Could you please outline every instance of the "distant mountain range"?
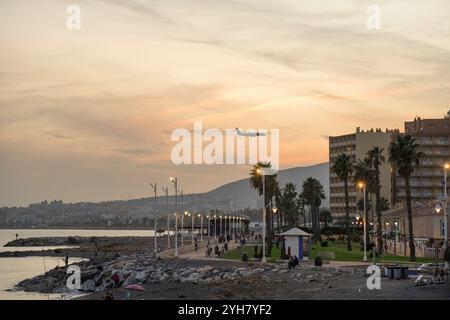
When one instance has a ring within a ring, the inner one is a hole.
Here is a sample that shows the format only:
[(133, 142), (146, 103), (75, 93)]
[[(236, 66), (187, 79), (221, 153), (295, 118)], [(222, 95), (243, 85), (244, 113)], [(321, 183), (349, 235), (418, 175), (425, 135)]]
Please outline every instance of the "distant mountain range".
[[(253, 209), (261, 207), (262, 203), (262, 199), (255, 190), (250, 186), (249, 177), (246, 177), (237, 181), (226, 184), (208, 192), (189, 195), (185, 195), (183, 200), (185, 208), (192, 208), (192, 200), (197, 211), (207, 211), (214, 208), (222, 210), (236, 210), (248, 208)], [(278, 179), (281, 187), (290, 182), (294, 183), (297, 187), (297, 191), (301, 191), (303, 181), (310, 177), (318, 179), (324, 187), (326, 198), (321, 204), (326, 208), (329, 204), (328, 194), (329, 190), (329, 164), (327, 162), (311, 166), (303, 167), (295, 167), (278, 171)], [(106, 203), (113, 203), (123, 206), (145, 206), (150, 207), (154, 206), (154, 198), (150, 197), (146, 198), (107, 202)], [(165, 210), (165, 206), (166, 200), (164, 196), (159, 196), (157, 199), (157, 211)], [(175, 210), (174, 203), (174, 195), (168, 197), (170, 211)], [(178, 204), (182, 203), (180, 195), (178, 198)]]
[[(224, 185), (204, 194), (207, 197), (222, 202), (231, 202), (229, 207), (242, 209), (247, 207), (254, 208), (261, 206), (262, 197), (259, 197), (255, 189), (250, 187), (249, 177), (233, 182)], [(278, 171), (278, 179), (281, 187), (283, 187), (286, 183), (291, 182), (297, 186), (297, 191), (300, 191), (303, 181), (310, 177), (318, 179), (324, 187), (326, 198), (322, 203), (322, 206), (328, 206), (329, 202), (328, 191), (329, 193), (329, 164), (328, 162), (306, 167), (296, 167)]]
[[(177, 198), (177, 206), (173, 195), (168, 197), (160, 196), (156, 198), (148, 197), (137, 199), (95, 202), (64, 203), (60, 201), (43, 202), (25, 207), (0, 208), (0, 225), (16, 228), (25, 228), (30, 226), (49, 227), (64, 227), (79, 228), (82, 221), (83, 227), (91, 226), (100, 227), (108, 226), (119, 227), (142, 227), (143, 219), (151, 216), (183, 211), (186, 210), (204, 213), (214, 209), (224, 212), (235, 211), (248, 208), (255, 209), (262, 207), (262, 198), (258, 195), (257, 191), (250, 186), (249, 175), (240, 180), (227, 184), (205, 193), (199, 193)], [(310, 177), (318, 179), (324, 187), (326, 198), (322, 203), (324, 207), (328, 206), (329, 168), (328, 162), (308, 167), (297, 167), (278, 171), (278, 178), (281, 188), (290, 181), (297, 186), (297, 191), (301, 191), (303, 181)]]

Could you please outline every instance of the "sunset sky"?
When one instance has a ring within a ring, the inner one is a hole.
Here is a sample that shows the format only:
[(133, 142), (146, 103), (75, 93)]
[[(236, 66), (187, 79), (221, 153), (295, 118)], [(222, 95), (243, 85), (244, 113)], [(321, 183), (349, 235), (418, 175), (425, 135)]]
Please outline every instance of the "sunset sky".
[[(167, 186), (169, 176), (178, 176), (185, 194), (204, 191), (247, 176), (250, 166), (220, 165), (175, 166), (171, 163), (170, 152), (175, 143), (170, 141), (170, 133), (177, 128), (192, 129), (194, 120), (202, 120), (205, 128), (280, 128), (280, 168), (310, 165), (328, 161), (328, 136), (353, 132), (356, 127), (403, 128), (403, 121), (412, 119), (417, 115), (424, 117), (441, 117), (450, 107), (450, 2), (446, 0), (393, 0), (389, 1), (341, 0), (165, 0), (157, 1), (107, 0), (103, 1), (83, 0), (0, 0), (0, 206), (24, 205), (42, 200), (95, 201), (151, 196), (150, 181)], [(81, 30), (70, 30), (66, 28), (67, 8), (71, 3), (81, 7)], [(367, 7), (372, 4), (381, 6), (381, 30), (366, 29)]]

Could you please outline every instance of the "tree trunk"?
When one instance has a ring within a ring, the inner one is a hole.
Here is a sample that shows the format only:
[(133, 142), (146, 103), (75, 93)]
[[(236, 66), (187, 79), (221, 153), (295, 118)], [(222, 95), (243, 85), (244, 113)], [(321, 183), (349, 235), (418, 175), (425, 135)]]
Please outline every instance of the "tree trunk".
[(375, 183), (376, 187), (375, 191), (376, 201), (376, 205), (377, 223), (379, 227), (377, 227), (377, 240), (378, 252), (381, 256), (383, 248), (382, 229), (382, 224), (381, 203), (381, 198), (380, 191), (381, 187), (380, 185), (378, 159), (375, 159), (374, 163), (375, 175)]
[(364, 217), (365, 221), (365, 225), (366, 239), (366, 244), (369, 244), (370, 242), (369, 228), (369, 224), (367, 220), (368, 220), (368, 211), (367, 213), (369, 198), (369, 193), (366, 187), (365, 194), (365, 203), (366, 213), (365, 211), (366, 216)]
[(318, 213), (317, 206), (313, 205), (315, 206), (311, 206), (312, 218), (312, 225), (314, 237), (314, 240), (315, 244), (318, 240), (319, 242), (320, 235), (318, 229), (319, 231), (318, 222)]
[(307, 224), (306, 226), (306, 212), (304, 207), (303, 212), (303, 218), (304, 226), (306, 229)]
[(349, 198), (348, 183), (348, 179), (345, 179), (344, 184), (345, 196), (346, 216), (346, 224), (347, 244), (347, 250), (350, 251), (352, 250), (352, 242), (350, 230), (350, 222), (349, 203)]
[(416, 261), (415, 252), (414, 236), (413, 229), (412, 205), (411, 195), (410, 184), (410, 177), (406, 175), (405, 180), (406, 197), (407, 205), (408, 217), (409, 237), (410, 259), (410, 261)]

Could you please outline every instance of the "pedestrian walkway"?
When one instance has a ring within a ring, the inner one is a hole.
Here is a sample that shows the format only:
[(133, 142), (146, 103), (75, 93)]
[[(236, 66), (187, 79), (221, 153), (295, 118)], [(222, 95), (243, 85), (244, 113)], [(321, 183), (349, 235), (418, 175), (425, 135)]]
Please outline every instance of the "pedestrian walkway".
[[(229, 259), (219, 258), (215, 256), (207, 257), (206, 258), (205, 251), (206, 247), (204, 246), (197, 251), (190, 251), (179, 255), (179, 258), (197, 260), (211, 260), (216, 261), (227, 260)], [(235, 244), (234, 240), (228, 243), (228, 250), (233, 250), (238, 247), (240, 246), (239, 242)], [(217, 243), (220, 248), (222, 244), (219, 244), (217, 242), (211, 241), (210, 245), (214, 248)]]

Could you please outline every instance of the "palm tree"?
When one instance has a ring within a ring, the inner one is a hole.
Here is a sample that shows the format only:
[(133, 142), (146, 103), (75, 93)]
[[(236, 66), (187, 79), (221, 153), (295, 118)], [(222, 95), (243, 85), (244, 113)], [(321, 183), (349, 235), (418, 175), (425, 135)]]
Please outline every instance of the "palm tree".
[(423, 154), (423, 153), (419, 151), (419, 146), (416, 142), (416, 140), (409, 135), (397, 135), (394, 142), (391, 142), (389, 146), (389, 161), (396, 166), (398, 174), (404, 178), (405, 182), (406, 199), (408, 216), (409, 241), (410, 253), (410, 261), (416, 261), (415, 252), (412, 212), (412, 205), (410, 185), (410, 177), (414, 170), (414, 166), (419, 166), (420, 162), (419, 161)]
[(294, 226), (297, 218), (298, 211), (296, 199), (298, 194), (296, 190), (296, 186), (292, 183), (287, 183), (282, 190), (280, 200), (280, 205), (279, 209), (282, 211), (286, 218), (289, 226)]
[(384, 212), (390, 210), (390, 201), (384, 197), (381, 197), (381, 211)]
[[(263, 177), (265, 180), (265, 191), (264, 208), (268, 208), (267, 207), (269, 203), (275, 195), (279, 192), (278, 188), (277, 175), (263, 175), (258, 171), (272, 167), (270, 163), (258, 162), (252, 169), (250, 172), (250, 186), (257, 190), (260, 196), (263, 195)], [(267, 214), (266, 215), (265, 223), (266, 227), (266, 239), (262, 241), (266, 241), (267, 254), (270, 258), (271, 253), (273, 230), (272, 232), (271, 213)]]
[(327, 228), (329, 223), (333, 222), (332, 221), (332, 217), (331, 212), (330, 210), (326, 208), (322, 208), (320, 211), (320, 223), (321, 221), (324, 225), (324, 228)]
[(297, 198), (296, 200), (298, 211), (298, 225), (300, 225), (301, 221), (300, 222), (301, 218), (299, 217), (303, 216), (303, 226), (306, 227), (306, 218), (305, 209), (306, 201), (302, 193), (300, 193)]
[[(366, 216), (371, 206), (371, 202), (369, 199), (369, 190), (370, 192), (373, 185), (373, 176), (374, 176), (372, 168), (372, 163), (369, 158), (364, 158), (364, 160), (359, 159), (356, 163), (354, 167), (354, 183), (356, 184), (359, 182), (364, 182), (365, 186), (365, 193), (364, 197), (360, 199), (357, 204), (358, 210), (363, 211), (365, 205), (366, 209)], [(366, 236), (366, 243), (370, 243), (369, 232), (369, 225), (366, 220), (365, 226)], [(364, 204), (364, 198), (366, 199), (366, 203)], [(367, 215), (365, 218), (367, 219)]]
[(384, 149), (375, 146), (367, 152), (368, 157), (373, 167), (373, 177), (374, 181), (376, 202), (375, 204), (377, 219), (377, 239), (378, 253), (381, 254), (383, 247), (383, 243), (381, 223), (382, 218), (381, 197), (380, 171), (379, 166), (385, 162), (385, 158), (383, 154)]
[(340, 153), (336, 158), (331, 168), (331, 169), (344, 184), (345, 200), (346, 214), (346, 218), (345, 225), (346, 223), (347, 245), (347, 250), (352, 251), (352, 244), (350, 230), (350, 224), (349, 201), (349, 193), (348, 184), (349, 178), (353, 173), (354, 162), (350, 157), (344, 153)]
[(312, 227), (314, 235), (314, 241), (318, 241), (320, 238), (320, 223), (319, 210), (322, 200), (325, 199), (325, 195), (323, 186), (319, 180), (309, 177), (303, 183), (302, 190), (302, 194), (305, 200), (305, 204), (307, 204), (310, 208)]

